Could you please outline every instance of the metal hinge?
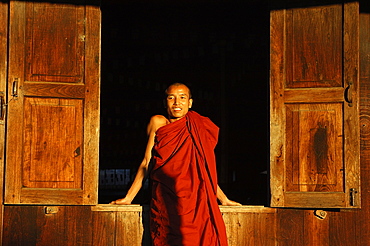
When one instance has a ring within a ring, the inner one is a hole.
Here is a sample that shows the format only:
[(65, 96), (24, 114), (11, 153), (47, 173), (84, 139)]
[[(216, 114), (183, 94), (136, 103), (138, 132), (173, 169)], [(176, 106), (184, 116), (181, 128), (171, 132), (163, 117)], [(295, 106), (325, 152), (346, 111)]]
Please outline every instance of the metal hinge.
[(357, 197), (357, 193), (358, 193), (357, 189), (353, 188), (351, 188), (349, 189), (350, 195), (349, 193), (350, 197), (350, 206), (355, 206), (358, 204), (356, 203)]

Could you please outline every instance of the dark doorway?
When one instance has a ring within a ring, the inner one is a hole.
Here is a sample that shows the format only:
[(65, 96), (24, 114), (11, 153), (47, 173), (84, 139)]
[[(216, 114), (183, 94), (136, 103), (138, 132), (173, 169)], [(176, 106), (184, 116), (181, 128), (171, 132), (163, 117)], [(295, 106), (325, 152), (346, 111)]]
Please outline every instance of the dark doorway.
[[(194, 100), (193, 109), (203, 115), (211, 118), (220, 128), (219, 142), (216, 152), (220, 186), (230, 198), (247, 205), (268, 205), (269, 123), (268, 79), (269, 75), (269, 12), (266, 1), (186, 1), (116, 1), (106, 1), (102, 2), (102, 77), (101, 104), (100, 181), (99, 202), (106, 203), (124, 195), (137, 168), (143, 157), (146, 140), (146, 125), (153, 114), (165, 114), (162, 102), (163, 92), (167, 85), (174, 82), (183, 82), (191, 87)], [(135, 200), (134, 203), (146, 203), (148, 196), (144, 189)]]

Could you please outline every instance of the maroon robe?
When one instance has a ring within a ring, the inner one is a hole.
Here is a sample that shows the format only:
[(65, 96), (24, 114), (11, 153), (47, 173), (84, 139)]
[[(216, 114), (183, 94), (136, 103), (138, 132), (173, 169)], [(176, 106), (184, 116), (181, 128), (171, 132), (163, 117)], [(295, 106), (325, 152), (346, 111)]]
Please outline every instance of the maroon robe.
[(155, 246), (161, 245), (216, 246), (226, 246), (227, 242), (225, 226), (219, 209), (216, 195), (217, 191), (217, 177), (214, 151), (218, 138), (218, 128), (209, 118), (204, 117), (193, 111), (189, 111), (186, 116), (179, 120), (157, 129), (154, 156), (155, 162), (151, 175), (152, 183), (151, 220), (151, 235)]

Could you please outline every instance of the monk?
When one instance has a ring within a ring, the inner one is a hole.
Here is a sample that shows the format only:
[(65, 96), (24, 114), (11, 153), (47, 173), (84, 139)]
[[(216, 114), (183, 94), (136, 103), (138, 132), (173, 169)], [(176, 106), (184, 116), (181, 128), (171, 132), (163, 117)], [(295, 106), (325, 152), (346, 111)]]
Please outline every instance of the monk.
[(209, 118), (204, 117), (193, 111), (189, 111), (193, 102), (189, 88), (181, 83), (174, 83), (166, 91), (166, 105), (168, 116), (156, 115), (151, 118), (147, 128), (148, 140), (144, 157), (132, 185), (124, 198), (111, 202), (111, 204), (124, 205), (130, 204), (140, 189), (149, 169), (149, 163), (153, 157), (154, 164), (150, 174), (152, 185), (152, 198), (150, 206), (150, 229), (153, 245), (157, 246), (162, 245), (173, 246), (177, 245), (198, 246), (227, 246), (227, 240), (225, 226), (218, 205), (217, 198), (222, 205), (233, 206), (240, 206), (241, 204), (228, 199), (217, 183), (216, 162), (214, 152), (218, 139), (218, 128)]

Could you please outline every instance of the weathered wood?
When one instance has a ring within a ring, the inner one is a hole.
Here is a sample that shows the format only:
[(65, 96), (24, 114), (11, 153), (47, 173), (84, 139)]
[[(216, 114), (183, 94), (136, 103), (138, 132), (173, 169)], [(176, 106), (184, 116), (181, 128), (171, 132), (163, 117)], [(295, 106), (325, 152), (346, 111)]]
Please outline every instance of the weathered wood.
[(370, 174), (370, 168), (368, 164), (370, 160), (370, 119), (370, 71), (369, 67), (370, 41), (370, 15), (367, 13), (360, 13), (360, 55), (360, 98), (359, 102), (360, 106), (360, 127), (361, 133), (360, 137), (361, 141), (360, 155), (361, 171), (361, 177), (362, 209), (329, 211), (327, 213), (327, 217), (323, 220), (316, 220), (311, 216), (312, 210), (278, 209), (277, 212), (278, 219), (277, 234), (278, 245), (324, 245), (355, 246), (370, 245), (370, 180), (367, 178)]
[(304, 224), (305, 228), (310, 228), (304, 231), (308, 232), (306, 233), (305, 234), (305, 243), (301, 246), (305, 245), (309, 246), (313, 245), (322, 246), (327, 246), (334, 245), (329, 241), (329, 237), (326, 236), (329, 234), (329, 225), (330, 221), (328, 217), (325, 217), (325, 219), (320, 219), (315, 215), (315, 211), (311, 210), (306, 210), (304, 213)]
[(276, 218), (274, 214), (266, 213), (256, 213), (224, 213), (223, 216), (225, 223), (232, 222), (234, 223), (228, 232), (230, 237), (233, 235), (236, 236), (236, 241), (228, 244), (232, 245), (252, 245), (256, 246), (261, 245), (276, 245), (276, 230), (270, 230), (271, 227), (276, 227)]
[(342, 34), (342, 9), (340, 5), (331, 5), (322, 7), (318, 6), (307, 8), (302, 8), (288, 9), (286, 13), (286, 42), (285, 58), (286, 66), (286, 88), (307, 88), (340, 87), (342, 84), (341, 80), (342, 74), (342, 39), (340, 38)]
[(135, 204), (122, 206), (120, 205), (103, 204), (99, 204), (95, 206), (90, 207), (92, 211), (106, 211), (123, 212), (142, 212), (143, 209), (142, 206)]
[(270, 15), (270, 42), (271, 46), (270, 51), (270, 61), (271, 65), (270, 80), (270, 173), (275, 177), (270, 179), (271, 195), (271, 206), (275, 206), (279, 207), (284, 205), (284, 186), (283, 186), (285, 177), (284, 172), (284, 155), (285, 151), (284, 136), (285, 129), (283, 128), (284, 122), (284, 110), (281, 106), (284, 102), (284, 32), (285, 10), (273, 10)]
[[(8, 146), (6, 154), (6, 162), (10, 164), (15, 163), (12, 167), (7, 169), (6, 174), (9, 178), (5, 179), (5, 187), (21, 187), (21, 179), (15, 177), (18, 177), (21, 169), (22, 155), (18, 154), (22, 151), (22, 134), (16, 134), (18, 132), (23, 132), (23, 125), (18, 123), (23, 121), (23, 113), (16, 113), (12, 114), (12, 112), (22, 112), (23, 97), (18, 98), (18, 97), (12, 95), (16, 92), (20, 95), (22, 95), (22, 91), (16, 91), (19, 85), (19, 81), (24, 81), (24, 75), (20, 72), (24, 66), (24, 56), (14, 55), (18, 52), (24, 55), (24, 46), (17, 47), (13, 45), (9, 47), (9, 64), (19, 64), (16, 66), (8, 66), (8, 82), (7, 87), (9, 88), (7, 96), (9, 102), (8, 105), (8, 116), (7, 120), (8, 128), (12, 128), (15, 134), (10, 134), (7, 131), (7, 136), (6, 145)], [(9, 35), (9, 39), (10, 43), (18, 44), (24, 42), (24, 37), (23, 33), (24, 26), (20, 17), (25, 15), (25, 8), (24, 4), (20, 4), (13, 1), (9, 3), (9, 9), (17, 9), (17, 11), (9, 11), (9, 20), (13, 20), (9, 23), (9, 27), (12, 31)], [(5, 190), (4, 202), (8, 201), (11, 202), (20, 200), (20, 189), (10, 188)], [(20, 143), (10, 145), (7, 143)]]
[(359, 49), (358, 44), (358, 3), (346, 3), (304, 8), (294, 8), (271, 11), (271, 48), (270, 103), (270, 156), (272, 206), (317, 208), (360, 207), (359, 158), (358, 95), (358, 53)]
[(68, 205), (79, 204), (81, 201), (81, 189), (68, 189), (68, 193), (64, 189), (46, 188), (40, 188), (36, 189), (32, 188), (25, 188), (25, 191), (20, 199), (20, 203), (26, 204), (30, 203), (31, 204), (55, 204), (55, 200), (56, 201), (61, 204)]
[[(359, 70), (360, 66), (359, 55), (360, 50), (359, 43), (360, 36), (359, 29), (359, 2), (344, 3), (344, 79), (343, 84), (348, 90), (349, 96), (345, 94), (346, 101), (344, 104), (344, 134), (345, 138), (344, 145), (344, 158), (345, 192), (349, 197), (353, 188), (356, 195), (347, 200), (347, 207), (361, 207), (360, 174), (360, 141), (359, 118), (359, 106), (360, 102), (359, 97), (359, 76), (360, 78)], [(348, 100), (352, 101), (348, 104)]]
[[(4, 102), (5, 104), (6, 97), (7, 63), (8, 31), (8, 4), (0, 1), (0, 96), (4, 96)], [(5, 115), (6, 107), (0, 105), (0, 110), (4, 117), (0, 119), (0, 184), (4, 183), (3, 176), (4, 178), (4, 163), (5, 155), (4, 157), (5, 141), (5, 121), (6, 113)], [(3, 228), (3, 188), (0, 191), (0, 228)], [(0, 242), (2, 242), (2, 233), (0, 233)]]
[(92, 211), (97, 213), (110, 211), (115, 213), (115, 234), (116, 236), (115, 241), (115, 245), (133, 245), (131, 246), (140, 245), (149, 246), (151, 241), (150, 237), (149, 226), (149, 206), (131, 205), (124, 205), (126, 206), (103, 204), (98, 205), (90, 207)]
[[(85, 74), (84, 74), (86, 82), (85, 95), (84, 122), (84, 150), (83, 148), (85, 166), (84, 173), (84, 182), (86, 190), (83, 203), (93, 205), (97, 204), (98, 199), (99, 169), (99, 145), (100, 123), (100, 82), (101, 48), (101, 12), (99, 6), (87, 5), (86, 8), (86, 43), (85, 50), (86, 54), (85, 59)], [(96, 3), (96, 1), (92, 0), (91, 3)]]
[(29, 82), (25, 82), (24, 85), (23, 89), (28, 96), (32, 96), (39, 97), (39, 96), (56, 97), (65, 98), (63, 97), (71, 98), (69, 97), (78, 98), (84, 98), (85, 96), (85, 86), (80, 84), (73, 85), (66, 85), (58, 83), (54, 84), (36, 83)]
[[(228, 230), (230, 245), (288, 245), (313, 245), (317, 246), (326, 245), (360, 246), (365, 245), (370, 245), (370, 190), (370, 165), (370, 108), (370, 69), (368, 57), (370, 53), (370, 18), (368, 14), (361, 14), (360, 47), (361, 68), (360, 97), (360, 115), (359, 120), (361, 132), (361, 177), (362, 209), (328, 211), (327, 216), (323, 221), (314, 216), (314, 210), (295, 209), (247, 208), (243, 207), (239, 208), (220, 207)], [(5, 206), (2, 245), (123, 245), (116, 239), (131, 238), (134, 244), (140, 241), (140, 223), (137, 219), (142, 211), (140, 206), (106, 206), (64, 206), (50, 207), (51, 212), (55, 209), (56, 213), (44, 214), (47, 208), (43, 206)], [(275, 156), (278, 164), (282, 159), (280, 146), (272, 144)], [(298, 96), (291, 100), (302, 102), (308, 98), (307, 94), (302, 98)], [(273, 73), (274, 79), (283, 75)], [(135, 227), (131, 227), (131, 220), (135, 221)], [(275, 55), (272, 59), (280, 59), (279, 55)], [(279, 47), (272, 52), (280, 52)], [(277, 137), (273, 135), (274, 139), (278, 141)], [(275, 189), (282, 189), (276, 185)], [(124, 233), (117, 236), (117, 232)], [(320, 198), (325, 201), (325, 196)], [(281, 69), (280, 66), (273, 69)], [(17, 175), (16, 171), (10, 171)], [(55, 193), (55, 197), (61, 194)], [(307, 198), (304, 202), (310, 202)], [(0, 43), (0, 48), (4, 43)], [(37, 197), (36, 193), (32, 196)]]
[(265, 245), (268, 246), (276, 245), (276, 230), (271, 230), (271, 228), (277, 228), (277, 223), (276, 210), (271, 208), (255, 206), (232, 207), (220, 206), (224, 221), (226, 226), (228, 238), (228, 242), (230, 246), (246, 245), (253, 246)]
[[(330, 212), (329, 216), (330, 218), (330, 222), (329, 234), (325, 235), (329, 238), (331, 245), (335, 245), (342, 246), (351, 245), (355, 246), (366, 245), (361, 243), (364, 238), (360, 239), (356, 234), (366, 228), (357, 227), (356, 225), (360, 225), (356, 220), (356, 212), (360, 216), (361, 212), (357, 211), (350, 212), (346, 212), (342, 211), (343, 212)], [(360, 240), (353, 239), (354, 234)]]
[(312, 89), (300, 89), (298, 94), (295, 90), (286, 89), (284, 92), (285, 101), (288, 103), (301, 103), (306, 102), (310, 100), (314, 97), (317, 100), (321, 102), (342, 102), (343, 100), (343, 95), (344, 91), (343, 88), (333, 88), (329, 90), (324, 88), (316, 88)]
[(330, 207), (339, 208), (344, 206), (345, 202), (342, 194), (326, 192), (318, 192), (319, 194), (315, 193), (309, 194), (304, 194), (297, 192), (290, 192), (285, 195), (286, 202), (287, 201), (292, 207), (299, 208), (326, 208)]
[(35, 207), (27, 206), (5, 206), (5, 219), (4, 223), (5, 227), (4, 233), (7, 237), (4, 237), (3, 245), (71, 245), (92, 245), (92, 234), (93, 236), (91, 212), (89, 207), (63, 206), (53, 207), (54, 211), (53, 213), (46, 213), (50, 207), (40, 206)]
[[(148, 207), (135, 206), (100, 205), (96, 206), (5, 206), (5, 224), (3, 245), (54, 245), (59, 246), (69, 245), (73, 246), (84, 245), (95, 245), (99, 246), (112, 245), (123, 246), (130, 245), (140, 245), (149, 246), (150, 242), (148, 224)], [(251, 246), (270, 245), (276, 245), (275, 234), (276, 222), (275, 209), (260, 207), (247, 206), (243, 207), (228, 207), (220, 206), (226, 226), (230, 246), (236, 246), (247, 245)], [(18, 230), (20, 233), (13, 233)]]
[[(275, 209), (258, 206), (248, 206), (236, 207), (220, 206), (220, 208), (225, 224), (227, 232), (229, 245), (232, 246), (248, 245), (253, 246), (266, 245), (275, 245), (275, 230), (271, 230), (271, 228), (275, 228), (276, 224)], [(146, 243), (143, 245), (148, 245), (150, 241), (148, 229), (148, 206), (143, 207), (136, 205), (123, 206), (111, 205), (98, 205), (91, 207), (95, 212), (113, 211), (117, 212), (117, 230), (116, 235), (120, 240), (116, 240), (117, 245), (141, 245), (141, 241)]]
[(143, 232), (142, 219), (143, 221), (142, 212), (130, 212), (132, 213), (124, 212), (117, 212), (116, 215), (116, 245), (124, 246), (125, 245), (139, 246), (142, 245)]
[(115, 218), (116, 220), (116, 213), (107, 211), (109, 212), (93, 212), (93, 219), (91, 222), (93, 226), (92, 233), (93, 231), (92, 245), (115, 245), (116, 227)]
[[(37, 209), (30, 207), (24, 207), (18, 206), (10, 207), (4, 206), (4, 217), (3, 238), (2, 245), (7, 246), (30, 245), (36, 245), (37, 239), (37, 233), (38, 229), (36, 225), (39, 220), (37, 212)], [(13, 233), (17, 231), (19, 233)]]
[(83, 133), (83, 101), (78, 99), (40, 98), (30, 97), (26, 97), (24, 101), (24, 122), (26, 126), (24, 129), (24, 152), (28, 154), (24, 158), (23, 164), (24, 170), (22, 183), (24, 188), (67, 188), (82, 189), (82, 183), (83, 165), (82, 161)]
[(60, 82), (70, 83), (83, 82), (84, 62), (84, 43), (86, 38), (84, 32), (85, 24), (84, 7), (80, 6), (46, 3), (28, 2), (26, 9), (26, 13), (27, 19), (25, 31), (26, 43), (26, 55), (25, 60), (28, 61), (25, 65), (25, 81)]
[(362, 208), (361, 210), (336, 212), (330, 212), (330, 229), (329, 234), (331, 245), (351, 245), (355, 246), (370, 245), (370, 175), (370, 90), (370, 62), (369, 58), (370, 52), (370, 13), (360, 13), (360, 91), (360, 115), (359, 119), (360, 123), (360, 134), (361, 144), (360, 148), (361, 152), (360, 158), (361, 168), (361, 192)]
[(341, 121), (343, 117), (342, 112), (342, 105), (338, 103), (322, 104), (324, 103), (306, 103), (304, 104), (288, 104), (285, 106), (286, 114), (286, 140), (287, 144), (286, 159), (286, 190), (290, 192), (299, 191), (334, 192), (339, 192), (343, 191), (342, 179), (343, 179), (342, 165), (333, 165), (337, 163), (342, 164), (342, 148), (343, 144), (342, 137), (342, 124), (334, 124)]
[(8, 88), (10, 101), (8, 108), (9, 115), (7, 132), (8, 138), (7, 169), (5, 202), (9, 204), (96, 204), (98, 185), (99, 122), (100, 72), (100, 28), (101, 20), (99, 7), (94, 5), (75, 5), (60, 3), (10, 1), (10, 19), (9, 75)]
[(304, 240), (305, 235), (305, 231), (310, 228), (305, 228), (304, 221), (304, 210), (288, 209), (277, 209), (276, 238), (277, 245), (282, 246), (301, 245)]

